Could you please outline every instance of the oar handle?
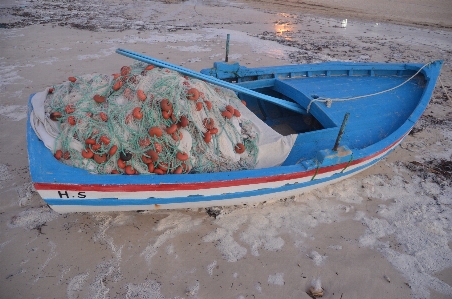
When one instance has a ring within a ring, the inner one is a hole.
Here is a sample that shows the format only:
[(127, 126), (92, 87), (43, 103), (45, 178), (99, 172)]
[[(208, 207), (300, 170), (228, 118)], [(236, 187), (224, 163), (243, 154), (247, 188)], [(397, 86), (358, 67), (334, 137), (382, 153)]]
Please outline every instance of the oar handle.
[(302, 108), (299, 104), (283, 100), (260, 93), (254, 91), (219, 79), (199, 73), (183, 67), (179, 66), (163, 61), (138, 53), (128, 50), (118, 48), (115, 53), (117, 53), (133, 59), (158, 66), (163, 67), (174, 70), (186, 75), (223, 87), (267, 101), (290, 110), (301, 113), (305, 114), (306, 110)]

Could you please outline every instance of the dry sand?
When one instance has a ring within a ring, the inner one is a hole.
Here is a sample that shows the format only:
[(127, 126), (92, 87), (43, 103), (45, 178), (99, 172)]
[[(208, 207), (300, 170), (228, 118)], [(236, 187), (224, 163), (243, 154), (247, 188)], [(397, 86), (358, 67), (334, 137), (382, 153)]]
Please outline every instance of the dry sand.
[[(0, 4), (0, 217), (0, 298), (309, 298), (306, 293), (312, 284), (324, 287), (324, 298), (452, 298), (452, 188), (451, 184), (452, 136), (452, 103), (445, 94), (452, 96), (452, 53), (451, 10), (446, 0), (426, 1), (331, 1), (299, 2), (286, 1), (279, 5), (248, 1), (244, 3), (221, 1), (154, 2), (148, 1), (7, 1)], [(336, 60), (357, 61), (426, 62), (436, 59), (445, 60), (441, 80), (423, 117), (400, 147), (375, 166), (359, 175), (337, 184), (295, 197), (251, 207), (242, 206), (219, 209), (113, 213), (79, 213), (60, 215), (50, 210), (32, 188), (29, 175), (25, 135), (28, 96), (51, 85), (60, 83), (70, 76), (96, 72), (110, 74), (133, 61), (113, 53), (120, 46), (199, 71), (224, 58), (225, 37), (231, 33), (231, 59), (248, 66), (256, 66)], [(348, 18), (348, 26), (340, 29), (340, 20)], [(368, 7), (375, 8), (370, 15)]]

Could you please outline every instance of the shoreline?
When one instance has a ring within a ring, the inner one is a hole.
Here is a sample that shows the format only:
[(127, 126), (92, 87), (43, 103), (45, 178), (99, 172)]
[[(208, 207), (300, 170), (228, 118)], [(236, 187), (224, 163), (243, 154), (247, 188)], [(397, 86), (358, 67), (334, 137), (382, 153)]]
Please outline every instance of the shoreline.
[[(353, 0), (337, 1), (339, 0), (301, 1), (292, 0), (284, 1), (273, 1), (269, 0), (265, 1), (247, 0), (236, 0), (237, 3), (243, 3), (255, 9), (278, 12), (311, 14), (330, 18), (355, 20), (362, 21), (373, 21), (379, 23), (386, 23), (423, 28), (432, 28), (452, 31), (452, 9), (449, 2), (445, 0), (436, 0), (429, 5), (424, 4), (419, 0), (414, 3), (406, 3), (406, 1), (381, 1), (375, 0), (365, 1)], [(416, 18), (421, 20), (414, 21)], [(424, 11), (427, 7), (428, 11)]]

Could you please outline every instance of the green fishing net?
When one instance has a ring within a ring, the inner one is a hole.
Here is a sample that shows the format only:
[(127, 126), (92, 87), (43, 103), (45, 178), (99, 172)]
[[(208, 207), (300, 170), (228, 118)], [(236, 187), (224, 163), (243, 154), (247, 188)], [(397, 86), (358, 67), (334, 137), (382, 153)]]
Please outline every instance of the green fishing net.
[(92, 74), (69, 78), (67, 82), (51, 88), (45, 102), (45, 111), (50, 118), (59, 124), (60, 132), (56, 139), (54, 156), (63, 163), (99, 174), (138, 174), (201, 173), (227, 171), (254, 168), (258, 151), (257, 143), (258, 136), (251, 122), (243, 118), (239, 110), (244, 109), (244, 105), (233, 91), (216, 86), (171, 70), (141, 63), (121, 67), (121, 73), (111, 75)]

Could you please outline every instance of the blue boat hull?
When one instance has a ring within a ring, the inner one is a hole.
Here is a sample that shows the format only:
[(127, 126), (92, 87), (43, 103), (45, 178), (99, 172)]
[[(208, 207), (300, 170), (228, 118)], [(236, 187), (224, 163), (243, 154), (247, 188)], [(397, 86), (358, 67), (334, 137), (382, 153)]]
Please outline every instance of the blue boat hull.
[[(159, 175), (109, 175), (91, 174), (84, 170), (65, 165), (57, 161), (36, 135), (31, 126), (29, 117), (27, 128), (27, 140), (31, 175), (34, 186), (44, 200), (57, 212), (81, 212), (192, 208), (256, 203), (294, 195), (347, 178), (373, 165), (390, 153), (407, 135), (424, 111), (429, 101), (441, 68), (441, 62), (435, 62), (426, 66), (415, 64), (340, 63), (336, 62), (311, 65), (299, 65), (248, 69), (237, 65), (221, 64), (201, 72), (298, 104), (302, 112), (291, 111), (246, 95), (242, 95), (251, 110), (269, 125), (298, 133), (295, 145), (284, 163), (280, 166), (262, 169), (203, 174)], [(403, 83), (419, 71), (416, 76), (398, 88), (383, 94), (346, 101), (333, 101), (330, 107), (315, 99), (347, 98), (371, 94), (392, 88)], [(337, 151), (332, 150), (344, 116), (348, 112), (350, 117)]]

